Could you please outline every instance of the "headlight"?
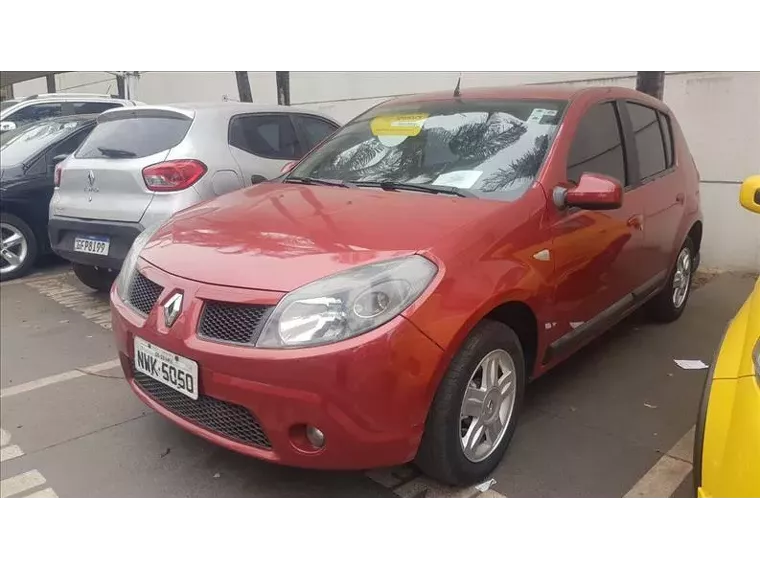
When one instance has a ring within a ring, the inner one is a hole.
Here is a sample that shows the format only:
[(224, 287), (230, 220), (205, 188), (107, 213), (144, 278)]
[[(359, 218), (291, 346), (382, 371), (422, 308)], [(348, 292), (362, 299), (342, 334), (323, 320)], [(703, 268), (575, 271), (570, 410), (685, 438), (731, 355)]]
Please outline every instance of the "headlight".
[(286, 295), (278, 304), (268, 319), (256, 345), (263, 348), (285, 348), (311, 346), (332, 343), (356, 336), (378, 327), (398, 315), (419, 297), (437, 274), (437, 266), (422, 256), (414, 255), (405, 258), (381, 262), (355, 268), (306, 285)]
[(143, 230), (134, 241), (123, 263), (119, 274), (117, 278), (117, 292), (119, 296), (123, 301), (127, 301), (129, 286), (134, 272), (136, 268), (137, 261), (142, 250), (149, 240), (157, 231), (161, 227), (162, 223), (157, 223)]

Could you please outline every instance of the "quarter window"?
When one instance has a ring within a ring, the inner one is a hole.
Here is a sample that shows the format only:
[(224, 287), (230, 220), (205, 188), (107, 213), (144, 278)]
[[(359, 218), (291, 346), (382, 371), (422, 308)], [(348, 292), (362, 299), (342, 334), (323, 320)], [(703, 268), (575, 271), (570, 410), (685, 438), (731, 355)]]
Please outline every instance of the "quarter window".
[(651, 108), (635, 103), (626, 103), (631, 121), (638, 158), (640, 178), (645, 180), (665, 170), (668, 162), (666, 155), (662, 132), (657, 111)]
[(614, 104), (610, 102), (596, 105), (589, 110), (581, 120), (569, 153), (567, 168), (567, 179), (577, 184), (584, 173), (595, 173), (609, 176), (618, 180), (623, 186), (627, 186), (626, 165), (619, 118)]
[(246, 115), (233, 117), (230, 126), (229, 141), (230, 145), (255, 155), (265, 158), (281, 160), (294, 160), (299, 158), (300, 149), (294, 128), (289, 116), (285, 115)]

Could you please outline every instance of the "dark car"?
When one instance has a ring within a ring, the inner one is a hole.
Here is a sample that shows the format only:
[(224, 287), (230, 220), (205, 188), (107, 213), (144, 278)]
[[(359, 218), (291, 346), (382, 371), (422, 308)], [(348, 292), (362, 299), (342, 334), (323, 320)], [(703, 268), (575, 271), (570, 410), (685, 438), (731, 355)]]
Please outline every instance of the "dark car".
[(64, 156), (73, 152), (94, 128), (96, 115), (82, 115), (74, 117), (61, 117), (40, 122), (26, 129), (20, 134), (4, 141), (0, 150), (0, 280), (8, 280), (20, 277), (29, 271), (39, 256), (50, 251), (47, 229), (50, 200), (57, 184), (55, 179), (55, 166)]

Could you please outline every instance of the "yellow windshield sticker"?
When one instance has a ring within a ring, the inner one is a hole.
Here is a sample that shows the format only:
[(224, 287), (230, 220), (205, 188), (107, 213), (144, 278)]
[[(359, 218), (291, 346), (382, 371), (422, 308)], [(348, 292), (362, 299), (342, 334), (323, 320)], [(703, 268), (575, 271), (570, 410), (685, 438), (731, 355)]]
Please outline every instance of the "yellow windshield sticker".
[(425, 121), (429, 115), (424, 113), (415, 114), (382, 116), (377, 117), (372, 120), (370, 125), (372, 134), (376, 136), (416, 136), (420, 133)]

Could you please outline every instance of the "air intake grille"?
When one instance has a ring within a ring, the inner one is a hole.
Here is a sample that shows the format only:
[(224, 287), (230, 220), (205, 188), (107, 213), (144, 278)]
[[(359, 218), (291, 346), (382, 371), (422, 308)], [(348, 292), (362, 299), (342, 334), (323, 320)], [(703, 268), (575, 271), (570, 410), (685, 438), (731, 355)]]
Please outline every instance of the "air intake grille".
[(134, 372), (135, 382), (143, 392), (166, 409), (179, 416), (190, 421), (203, 428), (237, 442), (265, 449), (271, 449), (271, 444), (258, 421), (245, 407), (209, 397), (201, 394), (196, 401), (157, 381), (139, 372)]
[(138, 311), (147, 316), (154, 306), (163, 289), (164, 288), (148, 279), (138, 272), (136, 272), (129, 289), (129, 303)]
[(262, 325), (270, 307), (266, 306), (226, 303), (210, 301), (205, 304), (200, 323), (199, 330), (200, 335), (206, 338), (225, 342), (243, 344), (250, 344), (254, 342)]

